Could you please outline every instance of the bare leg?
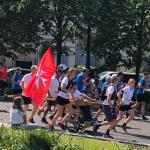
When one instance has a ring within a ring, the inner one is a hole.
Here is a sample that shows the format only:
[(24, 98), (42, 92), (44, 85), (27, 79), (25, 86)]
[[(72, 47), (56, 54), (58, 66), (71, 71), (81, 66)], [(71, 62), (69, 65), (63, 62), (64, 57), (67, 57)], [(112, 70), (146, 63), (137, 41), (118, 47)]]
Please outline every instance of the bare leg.
[(133, 109), (132, 109), (128, 111), (129, 115), (130, 116), (126, 119), (125, 124), (127, 124), (132, 120), (134, 119), (134, 113)]
[(119, 115), (116, 120), (116, 125), (120, 122), (125, 114), (125, 112), (121, 111), (119, 111)]
[(66, 105), (65, 108), (66, 110), (67, 108), (68, 113), (64, 116), (61, 122), (63, 122), (63, 123), (69, 119), (74, 113), (74, 111), (71, 104), (70, 103)]
[(34, 109), (33, 107), (32, 113), (30, 118), (32, 119), (33, 117), (36, 113), (38, 109), (38, 106), (34, 104)]
[(58, 118), (62, 115), (64, 108), (64, 106), (58, 105), (57, 106), (57, 111), (51, 123), (51, 126), (54, 126), (55, 123)]
[(142, 106), (141, 109), (142, 115), (145, 115), (145, 105), (146, 105), (144, 101), (141, 102)]

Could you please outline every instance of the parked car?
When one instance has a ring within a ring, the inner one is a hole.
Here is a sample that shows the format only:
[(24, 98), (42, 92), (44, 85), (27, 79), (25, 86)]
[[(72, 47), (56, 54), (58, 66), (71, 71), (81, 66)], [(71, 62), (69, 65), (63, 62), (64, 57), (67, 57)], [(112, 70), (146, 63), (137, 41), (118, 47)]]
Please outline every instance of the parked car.
[[(13, 75), (17, 68), (10, 68), (12, 69), (8, 69), (7, 72), (8, 72), (7, 79), (7, 83), (10, 84), (11, 84), (11, 79), (13, 76)], [(21, 69), (21, 75), (24, 76), (26, 74), (31, 72), (31, 70), (29, 69)]]
[[(116, 74), (119, 72), (107, 71), (106, 71), (99, 74), (99, 87), (101, 87), (101, 85), (105, 82), (105, 78), (109, 75), (112, 76), (110, 75)], [(135, 79), (136, 78), (136, 74), (135, 73), (123, 72), (124, 76), (124, 82), (127, 83), (130, 78), (134, 78)], [(146, 87), (149, 88), (150, 88), (150, 76), (148, 80), (147, 78), (147, 82), (145, 83), (147, 83)], [(139, 78), (141, 78), (143, 75), (144, 74), (140, 74)]]

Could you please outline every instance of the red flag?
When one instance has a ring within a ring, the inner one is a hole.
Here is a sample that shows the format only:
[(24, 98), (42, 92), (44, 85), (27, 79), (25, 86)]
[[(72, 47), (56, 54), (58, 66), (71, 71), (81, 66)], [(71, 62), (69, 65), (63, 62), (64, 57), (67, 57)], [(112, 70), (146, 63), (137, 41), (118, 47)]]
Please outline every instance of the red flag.
[(23, 91), (25, 95), (31, 98), (34, 103), (38, 106), (42, 106), (44, 102), (44, 97), (48, 91), (48, 89), (50, 84), (51, 78), (55, 72), (56, 70), (55, 63), (54, 65), (54, 60), (52, 55), (51, 50), (49, 47), (48, 49), (41, 60), (38, 66), (38, 68), (32, 79), (27, 88)]

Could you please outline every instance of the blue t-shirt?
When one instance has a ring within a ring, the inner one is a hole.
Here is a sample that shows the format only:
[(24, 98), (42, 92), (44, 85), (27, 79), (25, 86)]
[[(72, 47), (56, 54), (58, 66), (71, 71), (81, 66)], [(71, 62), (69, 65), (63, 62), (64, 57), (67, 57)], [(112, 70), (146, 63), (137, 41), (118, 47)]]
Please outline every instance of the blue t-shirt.
[[(145, 80), (143, 76), (138, 83), (138, 84), (142, 84), (140, 85), (145, 86), (146, 82), (145, 84)], [(144, 93), (144, 89), (142, 88), (138, 88), (137, 90), (137, 94), (143, 94)]]
[[(21, 74), (15, 73), (13, 77), (12, 77), (15, 81), (16, 82), (19, 80), (21, 81), (22, 77)], [(13, 89), (21, 89), (20, 85), (19, 84), (19, 83), (14, 83), (13, 81), (12, 88)]]
[(83, 86), (84, 75), (81, 73), (82, 74), (78, 74), (76, 80), (78, 88), (78, 91), (82, 92)]
[(107, 81), (103, 83), (101, 87), (102, 90), (108, 87), (109, 85), (109, 83)]

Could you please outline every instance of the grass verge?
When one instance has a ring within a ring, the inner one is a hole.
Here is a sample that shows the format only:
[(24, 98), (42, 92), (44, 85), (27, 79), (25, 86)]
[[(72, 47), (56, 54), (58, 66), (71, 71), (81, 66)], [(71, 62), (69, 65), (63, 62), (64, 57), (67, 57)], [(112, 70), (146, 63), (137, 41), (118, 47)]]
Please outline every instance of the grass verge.
[(22, 129), (20, 130), (14, 130), (6, 128), (1, 127), (0, 130), (0, 150), (48, 150), (147, 150), (150, 148), (144, 147), (137, 147), (137, 146), (121, 144), (116, 142), (104, 141), (94, 139), (90, 139), (78, 137), (76, 137), (59, 133), (49, 133), (48, 131), (42, 130), (37, 130), (27, 131)]

